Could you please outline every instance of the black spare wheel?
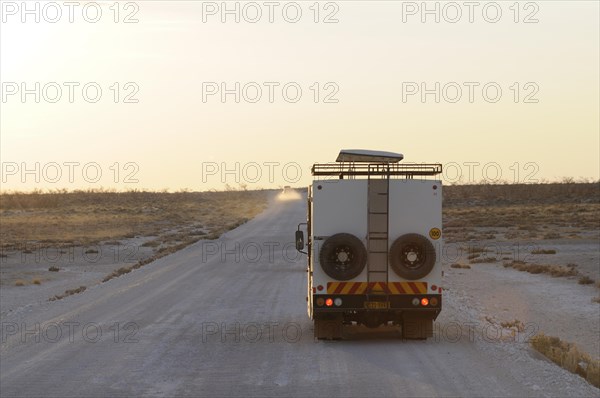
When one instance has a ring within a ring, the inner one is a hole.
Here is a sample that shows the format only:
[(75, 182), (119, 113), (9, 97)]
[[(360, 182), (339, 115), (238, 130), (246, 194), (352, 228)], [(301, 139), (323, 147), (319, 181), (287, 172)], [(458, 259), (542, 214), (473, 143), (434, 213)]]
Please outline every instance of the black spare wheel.
[(425, 237), (419, 234), (411, 233), (402, 236), (395, 240), (390, 249), (390, 263), (392, 268), (399, 277), (410, 280), (415, 280), (423, 278), (431, 272), (436, 261), (436, 253), (433, 244)]
[(367, 255), (366, 249), (361, 241), (356, 236), (346, 233), (338, 233), (326, 239), (320, 251), (319, 259), (322, 268), (327, 275), (337, 280), (347, 280), (352, 279), (359, 275), (365, 267)]

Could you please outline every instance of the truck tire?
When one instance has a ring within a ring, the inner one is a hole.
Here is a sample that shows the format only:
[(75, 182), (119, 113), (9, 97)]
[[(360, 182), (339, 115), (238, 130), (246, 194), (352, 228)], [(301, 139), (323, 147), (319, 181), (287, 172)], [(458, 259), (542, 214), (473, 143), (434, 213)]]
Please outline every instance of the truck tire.
[(390, 264), (395, 273), (402, 278), (410, 280), (417, 280), (422, 278), (429, 274), (435, 265), (436, 259), (436, 253), (433, 244), (425, 237), (419, 234), (411, 233), (402, 236), (395, 240), (390, 249)]
[(326, 239), (319, 253), (319, 258), (321, 266), (325, 273), (332, 278), (338, 280), (349, 280), (358, 276), (363, 270), (366, 264), (367, 253), (363, 244), (356, 236), (346, 233), (338, 233)]

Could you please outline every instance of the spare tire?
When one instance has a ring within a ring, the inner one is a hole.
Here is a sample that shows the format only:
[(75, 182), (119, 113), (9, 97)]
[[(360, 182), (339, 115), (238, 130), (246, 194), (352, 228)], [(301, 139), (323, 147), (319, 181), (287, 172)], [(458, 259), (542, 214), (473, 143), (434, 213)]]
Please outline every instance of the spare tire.
[(363, 270), (366, 264), (367, 253), (362, 241), (352, 234), (344, 233), (338, 233), (325, 240), (319, 254), (319, 260), (322, 268), (327, 275), (337, 280), (348, 280), (357, 277)]
[(436, 261), (436, 254), (434, 246), (429, 239), (419, 234), (411, 233), (402, 236), (395, 240), (390, 249), (390, 264), (395, 273), (404, 279), (413, 280), (421, 279), (430, 273), (434, 266)]

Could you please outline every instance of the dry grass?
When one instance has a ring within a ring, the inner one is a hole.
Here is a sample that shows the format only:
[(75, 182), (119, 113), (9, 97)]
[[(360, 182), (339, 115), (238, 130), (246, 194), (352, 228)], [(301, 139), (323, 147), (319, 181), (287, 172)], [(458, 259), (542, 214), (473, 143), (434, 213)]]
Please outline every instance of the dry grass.
[(593, 303), (600, 303), (600, 296), (596, 296), (598, 297), (593, 297), (592, 300)]
[(133, 266), (129, 266), (125, 267), (122, 267), (115, 270), (110, 274), (105, 277), (102, 282), (105, 282), (113, 278), (126, 274), (130, 272), (134, 269)]
[(54, 301), (59, 300), (68, 296), (80, 293), (86, 290), (86, 286), (79, 286), (81, 287), (75, 289), (67, 290), (61, 295), (56, 295), (53, 297), (48, 299), (48, 301)]
[(487, 257), (478, 257), (471, 260), (470, 259), (470, 263), (474, 264), (479, 263), (493, 263), (499, 261), (494, 257), (489, 257), (485, 256)]
[(37, 285), (41, 285), (42, 282), (40, 278), (34, 278), (32, 281), (33, 284)]
[(20, 280), (20, 279), (15, 281), (15, 286), (25, 286), (26, 282), (24, 280)]
[[(173, 253), (186, 247), (187, 246), (200, 240), (202, 238), (196, 237), (190, 237), (186, 240), (178, 244), (160, 248), (156, 254), (152, 256), (139, 261), (135, 264), (130, 266), (122, 267), (114, 271), (103, 278), (102, 282), (106, 282), (112, 279), (128, 273), (160, 258)], [(238, 226), (237, 224), (232, 224), (226, 227), (230, 228), (234, 228)], [(219, 237), (216, 233), (214, 239)], [(221, 232), (226, 232), (224, 227)]]
[(520, 332), (522, 332), (525, 330), (525, 326), (522, 321), (516, 319), (512, 321), (501, 322), (501, 326), (505, 328), (513, 328)]
[(471, 269), (471, 266), (466, 264), (454, 263), (450, 265), (451, 268), (462, 269)]
[(552, 249), (546, 249), (548, 250), (542, 249), (537, 249), (539, 250), (534, 250), (530, 253), (533, 254), (555, 254), (557, 253), (556, 250)]
[(472, 246), (470, 246), (466, 248), (468, 253), (474, 253), (472, 254), (479, 253), (486, 253), (490, 251), (490, 250), (484, 247)]
[(541, 332), (530, 340), (531, 346), (552, 361), (568, 371), (579, 375), (596, 387), (600, 388), (600, 361), (594, 360), (586, 353), (580, 351), (575, 344), (566, 342), (557, 337), (547, 336)]
[(555, 232), (550, 232), (543, 235), (543, 239), (547, 239), (548, 240), (553, 239), (557, 239), (561, 238), (561, 235), (559, 233)]
[(500, 184), (496, 185), (488, 184), (449, 186), (444, 186), (444, 206), (467, 206), (482, 203), (492, 203), (497, 205), (514, 204), (524, 205), (529, 204), (539, 205), (544, 204), (571, 203), (600, 203), (600, 182), (595, 182), (587, 183), (560, 183), (538, 184)]
[(112, 240), (104, 242), (105, 245), (109, 245), (116, 246), (121, 245), (121, 242), (116, 240)]
[[(589, 183), (492, 185), (486, 184), (480, 185), (448, 186), (444, 187), (444, 200), (443, 215), (444, 233), (448, 242), (489, 239), (500, 232), (490, 230), (483, 235), (472, 228), (510, 228), (510, 231), (503, 231), (505, 239), (541, 239), (576, 238), (578, 230), (596, 231), (600, 217), (600, 183)], [(572, 229), (570, 233), (561, 229)], [(545, 227), (550, 228), (544, 231)]]
[(594, 284), (595, 281), (587, 276), (582, 276), (578, 281), (579, 284), (584, 285)]
[(535, 264), (527, 263), (523, 261), (513, 261), (511, 262), (507, 262), (502, 265), (506, 268), (512, 268), (520, 271), (527, 272), (533, 274), (548, 274), (554, 277), (562, 277), (575, 276), (579, 274), (574, 266), (550, 265), (539, 264)]
[[(46, 193), (0, 193), (0, 215), (2, 219), (2, 228), (0, 232), (0, 248), (21, 250), (28, 253), (32, 248), (98, 244), (105, 240), (114, 243), (121, 239), (139, 236), (159, 236), (175, 229), (186, 234), (218, 233), (223, 224), (233, 224), (253, 217), (265, 209), (268, 191), (190, 192), (167, 193), (135, 191), (125, 192), (95, 191), (61, 191)], [(197, 231), (200, 225), (206, 231)]]

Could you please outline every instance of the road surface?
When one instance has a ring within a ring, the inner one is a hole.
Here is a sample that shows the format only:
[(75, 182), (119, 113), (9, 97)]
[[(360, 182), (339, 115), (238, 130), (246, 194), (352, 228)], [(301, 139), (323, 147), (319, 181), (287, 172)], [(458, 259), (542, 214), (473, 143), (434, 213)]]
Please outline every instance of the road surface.
[(312, 334), (312, 324), (306, 313), (306, 287), (305, 257), (297, 255), (293, 248), (293, 234), (297, 223), (305, 221), (305, 200), (274, 201), (267, 211), (216, 241), (197, 243), (135, 271), (59, 301), (20, 309), (2, 318), (2, 345), (0, 351), (0, 392), (2, 397), (20, 396), (334, 396), (595, 396), (599, 391), (580, 379), (531, 352), (521, 335), (513, 342), (483, 336), (477, 315), (464, 297), (456, 297), (450, 290), (445, 296), (445, 306), (436, 324), (436, 337), (426, 341), (402, 341), (397, 330), (346, 329), (344, 341), (314, 341)]

